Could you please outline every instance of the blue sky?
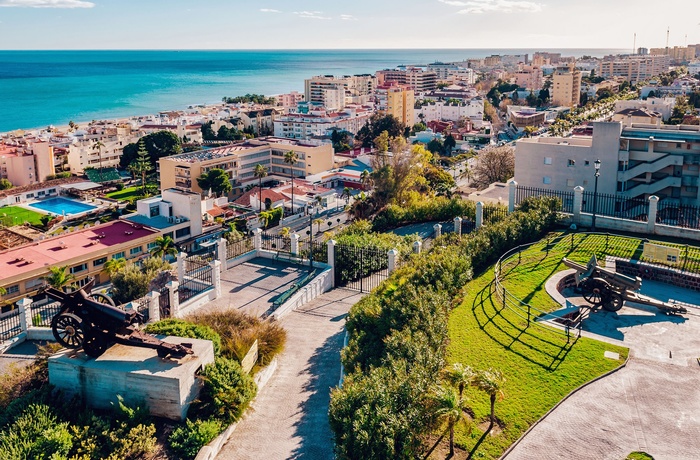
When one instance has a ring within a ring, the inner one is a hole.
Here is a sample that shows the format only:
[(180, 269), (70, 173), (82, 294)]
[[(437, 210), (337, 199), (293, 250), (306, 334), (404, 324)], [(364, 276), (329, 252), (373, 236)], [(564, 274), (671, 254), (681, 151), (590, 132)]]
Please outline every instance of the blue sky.
[(667, 25), (671, 27), (670, 45), (700, 44), (700, 0), (498, 0), (354, 0), (346, 2), (325, 0), (0, 0), (0, 49), (268, 49), (369, 48), (627, 48), (632, 49), (633, 33), (637, 33), (637, 46), (660, 47), (665, 45)]

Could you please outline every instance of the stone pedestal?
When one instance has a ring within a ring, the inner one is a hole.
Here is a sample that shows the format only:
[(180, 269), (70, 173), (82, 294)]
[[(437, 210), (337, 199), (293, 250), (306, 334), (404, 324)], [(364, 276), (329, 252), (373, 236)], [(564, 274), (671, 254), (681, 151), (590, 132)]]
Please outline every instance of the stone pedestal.
[(215, 360), (212, 341), (177, 337), (165, 337), (164, 341), (170, 343), (193, 343), (194, 354), (180, 359), (162, 359), (157, 356), (156, 350), (117, 344), (109, 348), (103, 355), (95, 359), (89, 357), (81, 350), (65, 350), (50, 357), (48, 363), (50, 383), (68, 394), (79, 394), (94, 408), (107, 409), (117, 402), (117, 395), (121, 395), (126, 403), (132, 405), (145, 403), (152, 415), (175, 420), (184, 420), (190, 404), (198, 395), (201, 385), (195, 376), (199, 369)]

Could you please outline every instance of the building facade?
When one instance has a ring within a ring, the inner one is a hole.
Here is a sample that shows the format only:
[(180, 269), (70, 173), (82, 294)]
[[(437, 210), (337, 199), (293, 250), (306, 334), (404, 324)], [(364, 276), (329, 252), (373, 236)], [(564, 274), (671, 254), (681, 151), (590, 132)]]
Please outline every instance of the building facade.
[(377, 84), (377, 80), (375, 76), (371, 75), (359, 75), (338, 77), (330, 75), (324, 76), (316, 76), (305, 80), (305, 100), (325, 107), (329, 110), (334, 111), (341, 110), (348, 104), (364, 104), (369, 101)]
[(413, 89), (407, 85), (401, 85), (394, 82), (387, 84), (378, 86), (376, 90), (377, 109), (387, 115), (391, 115), (398, 119), (400, 123), (406, 126), (412, 125), (414, 121), (414, 111), (415, 99)]
[(568, 66), (559, 66), (553, 75), (552, 88), (552, 101), (553, 105), (573, 107), (577, 106), (580, 101), (581, 79), (582, 77), (581, 72), (572, 65)]
[(281, 138), (298, 139), (309, 139), (316, 137), (326, 136), (330, 130), (335, 129), (346, 131), (354, 135), (364, 126), (371, 116), (372, 112), (369, 108), (352, 106), (347, 106), (340, 112), (329, 112), (325, 110), (311, 110), (307, 113), (292, 113), (277, 118), (274, 123), (274, 135)]
[(436, 89), (438, 77), (436, 73), (432, 71), (424, 71), (419, 68), (410, 67), (406, 69), (399, 69), (376, 71), (377, 85), (381, 86), (393, 83), (410, 87), (415, 94), (426, 93)]
[(633, 84), (646, 80), (669, 70), (670, 59), (668, 55), (630, 55), (626, 56), (618, 56), (606, 57), (601, 61), (599, 75), (603, 77), (621, 77)]

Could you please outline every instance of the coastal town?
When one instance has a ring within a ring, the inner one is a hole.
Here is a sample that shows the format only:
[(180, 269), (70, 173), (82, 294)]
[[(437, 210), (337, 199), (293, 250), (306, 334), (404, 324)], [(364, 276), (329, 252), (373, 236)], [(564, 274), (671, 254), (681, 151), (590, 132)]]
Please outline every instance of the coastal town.
[[(635, 49), (631, 53), (594, 57), (551, 52), (493, 55), (456, 62), (413, 63), (360, 75), (311, 75), (286, 94), (222, 94), (221, 102), (114, 119), (78, 120), (33, 129), (19, 127), (0, 136), (0, 458), (189, 458), (193, 459), (292, 458), (695, 459), (700, 455), (700, 403), (696, 388), (700, 370), (700, 48), (699, 44)], [(148, 348), (146, 336), (190, 349), (181, 357)], [(80, 415), (70, 414), (71, 401), (82, 408)]]

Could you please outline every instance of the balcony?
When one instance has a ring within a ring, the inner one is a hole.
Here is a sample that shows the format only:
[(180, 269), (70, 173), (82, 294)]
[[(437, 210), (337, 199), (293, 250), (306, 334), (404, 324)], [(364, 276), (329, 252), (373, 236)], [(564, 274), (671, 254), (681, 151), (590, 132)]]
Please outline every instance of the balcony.
[(632, 198), (644, 195), (651, 195), (656, 193), (669, 187), (680, 187), (682, 182), (681, 177), (668, 176), (664, 178), (650, 183), (642, 183), (631, 188), (619, 194), (628, 198)]
[(618, 172), (618, 182), (625, 182), (641, 175), (644, 175), (648, 173), (655, 173), (669, 166), (681, 166), (683, 163), (683, 156), (677, 155), (666, 155), (651, 162), (647, 162), (639, 164), (625, 171)]

